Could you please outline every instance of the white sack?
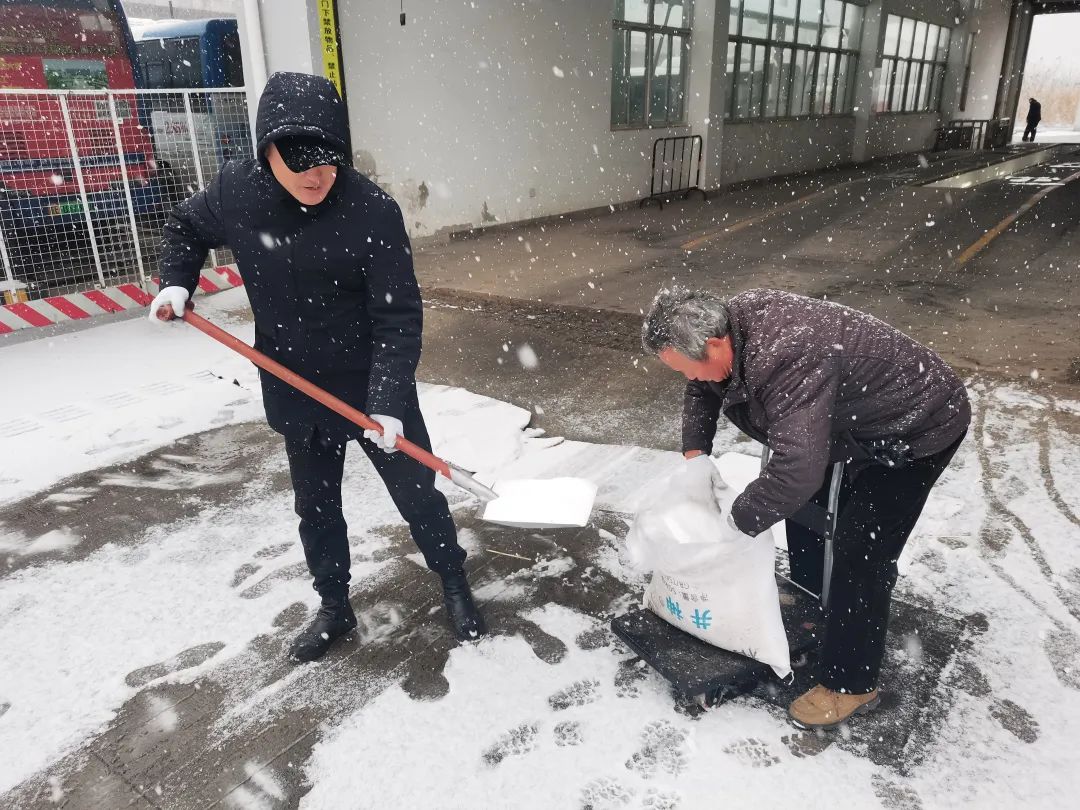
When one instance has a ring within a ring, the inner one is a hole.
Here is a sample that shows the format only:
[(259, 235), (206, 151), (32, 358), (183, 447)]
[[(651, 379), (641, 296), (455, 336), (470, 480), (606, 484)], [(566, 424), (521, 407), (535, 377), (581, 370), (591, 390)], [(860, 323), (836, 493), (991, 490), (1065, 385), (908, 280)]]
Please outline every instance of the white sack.
[(701, 456), (682, 465), (643, 502), (626, 540), (633, 562), (654, 574), (645, 594), (644, 605), (673, 625), (713, 645), (767, 663), (781, 679), (790, 673), (790, 653), (781, 615), (774, 571), (775, 563), (772, 531), (767, 531), (753, 538), (725, 526), (726, 515), (740, 491), (723, 483), (738, 476), (722, 476), (713, 458)]

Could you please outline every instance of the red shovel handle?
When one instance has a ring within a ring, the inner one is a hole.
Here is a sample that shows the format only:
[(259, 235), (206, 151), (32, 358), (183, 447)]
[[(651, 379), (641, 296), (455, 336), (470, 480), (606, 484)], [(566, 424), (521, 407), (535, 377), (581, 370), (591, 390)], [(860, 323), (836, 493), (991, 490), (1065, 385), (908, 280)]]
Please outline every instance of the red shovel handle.
[[(257, 366), (270, 373), (347, 419), (366, 430), (375, 430), (381, 434), (383, 430), (381, 426), (366, 415), (323, 389), (315, 385), (193, 312), (189, 304), (182, 317), (185, 322), (248, 359)], [(399, 435), (395, 444), (396, 448), (425, 466), (450, 479), (451, 475), (448, 463), (403, 437)]]

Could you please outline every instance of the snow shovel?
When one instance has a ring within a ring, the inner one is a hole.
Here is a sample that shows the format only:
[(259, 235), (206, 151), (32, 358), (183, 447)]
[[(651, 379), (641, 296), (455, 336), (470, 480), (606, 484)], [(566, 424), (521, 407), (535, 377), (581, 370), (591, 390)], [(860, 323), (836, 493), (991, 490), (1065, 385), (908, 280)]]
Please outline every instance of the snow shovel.
[[(495, 489), (487, 487), (463, 469), (436, 456), (402, 436), (397, 437), (395, 448), (478, 498), (484, 503), (483, 519), (497, 524), (522, 528), (546, 528), (583, 527), (588, 523), (596, 493), (596, 485), (586, 480), (573, 478), (509, 480), (495, 485)], [(374, 430), (382, 434), (382, 427), (366, 415), (193, 312), (189, 305), (182, 317), (184, 321), (335, 412), (366, 430)]]

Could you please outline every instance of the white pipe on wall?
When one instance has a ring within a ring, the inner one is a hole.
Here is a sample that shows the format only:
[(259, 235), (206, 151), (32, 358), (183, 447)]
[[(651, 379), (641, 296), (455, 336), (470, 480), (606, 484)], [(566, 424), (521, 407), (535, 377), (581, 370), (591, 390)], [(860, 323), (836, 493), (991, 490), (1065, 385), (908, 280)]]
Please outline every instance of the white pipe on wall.
[(266, 62), (259, 0), (243, 0), (244, 14), (247, 25), (247, 46), (251, 55), (252, 75), (247, 83), (258, 92), (265, 84), (267, 78), (266, 73)]
[(247, 90), (248, 112), (251, 131), (255, 133), (255, 121), (259, 96), (266, 81), (266, 57), (261, 20), (261, 12), (258, 0), (242, 0), (242, 10), (239, 21), (240, 34), (243, 40), (242, 51), (244, 57), (245, 85)]

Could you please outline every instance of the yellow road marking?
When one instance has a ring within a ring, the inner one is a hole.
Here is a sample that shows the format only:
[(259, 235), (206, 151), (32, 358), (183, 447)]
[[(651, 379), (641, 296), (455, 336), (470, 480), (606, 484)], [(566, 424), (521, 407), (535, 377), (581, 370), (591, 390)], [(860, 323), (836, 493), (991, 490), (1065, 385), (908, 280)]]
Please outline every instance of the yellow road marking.
[(967, 248), (953, 261), (956, 268), (961, 268), (975, 256), (983, 250), (995, 239), (1003, 233), (1021, 216), (1032, 208), (1047, 195), (1054, 190), (1067, 184), (1080, 177), (1080, 170), (1065, 178), (1060, 186), (1049, 186), (1042, 189), (1031, 197), (1018, 209), (986, 232), (975, 242)]
[(730, 225), (719, 227), (681, 245), (681, 250), (690, 251), (713, 239), (718, 236), (737, 232), (806, 203), (831, 191), (835, 193), (842, 187), (864, 181), (860, 180), (849, 180), (837, 184), (828, 188), (819, 190), (781, 205), (757, 215), (738, 221)]

